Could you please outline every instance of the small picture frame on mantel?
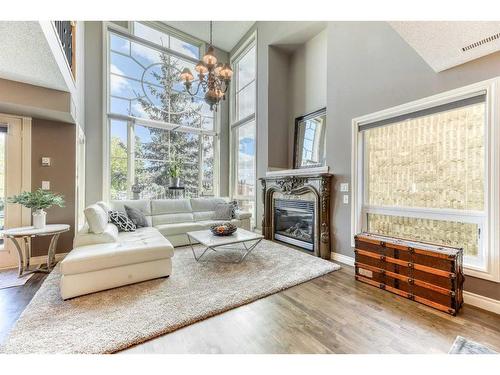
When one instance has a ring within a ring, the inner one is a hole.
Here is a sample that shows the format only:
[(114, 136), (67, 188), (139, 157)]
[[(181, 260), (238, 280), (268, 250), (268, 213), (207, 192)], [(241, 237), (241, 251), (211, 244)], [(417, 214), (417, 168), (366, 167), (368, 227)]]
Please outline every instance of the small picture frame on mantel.
[(325, 165), (325, 144), (326, 122), (326, 107), (314, 112), (306, 114), (295, 119), (294, 145), (293, 164), (294, 169), (321, 167)]

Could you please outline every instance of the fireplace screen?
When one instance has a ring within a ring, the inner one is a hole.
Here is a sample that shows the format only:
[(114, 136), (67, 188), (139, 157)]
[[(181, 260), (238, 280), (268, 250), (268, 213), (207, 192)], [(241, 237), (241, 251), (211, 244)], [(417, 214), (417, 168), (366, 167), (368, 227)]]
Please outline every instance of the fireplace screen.
[(274, 199), (274, 238), (279, 241), (286, 242), (313, 252), (314, 250), (314, 235), (315, 205), (313, 201), (278, 199)]

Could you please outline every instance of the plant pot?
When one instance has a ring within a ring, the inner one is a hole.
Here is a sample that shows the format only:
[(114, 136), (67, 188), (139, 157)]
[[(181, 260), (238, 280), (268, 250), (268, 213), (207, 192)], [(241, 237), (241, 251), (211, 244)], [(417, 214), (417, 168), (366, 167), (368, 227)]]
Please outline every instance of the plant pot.
[(180, 187), (180, 178), (178, 177), (170, 177), (170, 187)]
[(45, 227), (46, 225), (46, 213), (43, 209), (39, 209), (32, 213), (33, 219), (33, 226), (37, 229), (41, 229)]

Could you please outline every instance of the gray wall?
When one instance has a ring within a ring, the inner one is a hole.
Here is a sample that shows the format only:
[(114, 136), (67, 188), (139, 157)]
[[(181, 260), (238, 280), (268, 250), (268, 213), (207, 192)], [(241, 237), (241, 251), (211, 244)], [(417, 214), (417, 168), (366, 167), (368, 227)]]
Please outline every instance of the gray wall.
[(288, 155), (290, 145), (286, 142), (279, 141), (288, 138), (289, 126), (289, 119), (290, 107), (289, 109), (290, 75), (290, 57), (288, 52), (277, 47), (269, 46), (268, 55), (268, 60), (269, 74), (273, 79), (273, 84), (268, 86), (268, 95), (269, 99), (268, 112), (268, 118), (269, 124), (273, 124), (268, 129), (267, 141), (268, 145), (268, 168), (277, 168), (282, 169), (288, 167)]
[[(86, 51), (85, 58), (85, 124), (86, 146), (86, 196), (85, 200), (87, 205), (103, 199), (102, 195), (103, 173), (103, 131), (105, 124), (103, 124), (103, 86), (105, 77), (103, 77), (103, 48), (102, 44), (103, 23), (99, 21), (87, 21), (85, 25), (85, 47)], [(224, 156), (229, 155), (229, 132), (228, 128), (229, 118), (229, 106), (226, 100), (220, 107), (218, 114), (220, 118), (220, 153), (221, 157), (219, 178), (220, 196), (229, 196), (229, 159)], [(227, 52), (216, 49), (216, 56), (222, 61), (226, 62), (230, 59)], [(121, 26), (126, 26), (126, 22), (116, 22)]]
[(289, 130), (289, 145), (288, 164), (289, 168), (293, 168), (293, 148), (295, 125), (295, 119), (300, 116), (317, 110), (326, 107), (327, 97), (327, 81), (325, 77), (327, 69), (327, 30), (325, 29), (297, 48), (290, 57), (290, 78), (288, 126)]
[[(332, 251), (352, 257), (350, 225), (351, 221), (350, 204), (343, 204), (339, 192), (340, 183), (345, 182), (351, 183), (351, 120), (356, 117), (422, 98), (500, 75), (500, 52), (440, 73), (435, 73), (407, 43), (386, 22), (327, 22), (326, 27), (326, 62), (321, 73), (326, 84), (327, 128), (327, 162), (334, 174), (334, 192), (332, 200), (332, 228), (333, 240)], [(266, 171), (273, 166), (277, 153), (293, 148), (292, 140), (273, 138), (275, 125), (272, 115), (274, 105), (273, 90), (269, 86), (275, 84), (270, 63), (276, 60), (272, 46), (286, 47), (305, 43), (319, 33), (325, 26), (324, 22), (257, 22), (242, 42), (256, 29), (258, 42), (257, 57), (257, 178), (265, 176)], [(499, 284), (467, 276), (466, 290), (500, 300)], [(258, 184), (256, 224), (260, 228), (262, 213), (262, 198)], [(277, 76), (277, 87), (282, 87), (282, 76)], [(289, 112), (292, 118), (296, 115)]]
[[(327, 117), (327, 162), (335, 174), (334, 188), (337, 193), (341, 182), (351, 182), (351, 120), (358, 116), (367, 114), (494, 77), (500, 75), (500, 52), (440, 73), (435, 73), (407, 43), (386, 22), (332, 22), (328, 24)], [(344, 205), (341, 200), (342, 194), (334, 193), (332, 233), (334, 238), (333, 251), (352, 257), (350, 225), (350, 205)], [(475, 293), (486, 295), (491, 298), (500, 299), (500, 289), (497, 284), (478, 279), (467, 277), (465, 288)]]

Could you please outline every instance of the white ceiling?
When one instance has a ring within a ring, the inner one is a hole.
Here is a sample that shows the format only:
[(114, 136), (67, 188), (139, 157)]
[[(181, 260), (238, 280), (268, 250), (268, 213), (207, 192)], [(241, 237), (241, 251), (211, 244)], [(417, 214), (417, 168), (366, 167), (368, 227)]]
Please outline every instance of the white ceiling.
[(409, 21), (388, 22), (416, 52), (437, 72), (445, 70), (495, 52), (500, 50), (500, 38), (495, 39), (463, 52), (462, 48), (489, 37), (496, 34), (500, 33), (500, 22), (462, 21)]
[[(231, 51), (255, 22), (256, 21), (213, 21), (213, 45), (227, 52)], [(209, 41), (209, 21), (161, 21), (176, 29), (207, 42)]]
[(34, 21), (27, 22), (25, 21), (0, 21), (0, 68), (0, 78), (16, 81), (58, 90), (67, 91), (67, 87), (39, 23)]

